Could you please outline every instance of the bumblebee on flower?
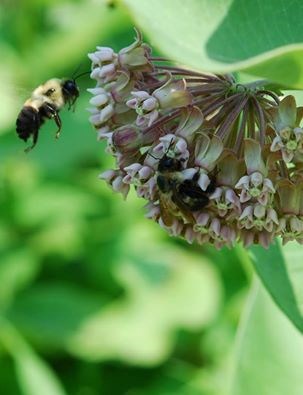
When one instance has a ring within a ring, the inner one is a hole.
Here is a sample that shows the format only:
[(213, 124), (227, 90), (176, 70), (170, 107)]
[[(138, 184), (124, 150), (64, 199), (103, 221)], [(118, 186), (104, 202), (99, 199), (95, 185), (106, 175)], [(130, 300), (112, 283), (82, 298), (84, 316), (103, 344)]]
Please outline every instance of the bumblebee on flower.
[[(266, 89), (266, 81), (243, 85), (237, 84), (232, 75), (215, 75), (196, 72), (170, 65), (167, 59), (153, 58), (151, 49), (142, 42), (142, 35), (138, 32), (134, 43), (116, 53), (111, 48), (100, 47), (88, 56), (92, 62), (91, 78), (96, 81), (96, 87), (89, 90), (92, 95), (90, 121), (96, 129), (99, 139), (108, 141), (107, 151), (116, 158), (116, 169), (105, 171), (101, 176), (115, 191), (120, 192), (126, 197), (131, 186), (135, 188), (138, 196), (146, 200), (146, 216), (158, 222), (170, 235), (184, 237), (188, 242), (211, 243), (216, 247), (231, 246), (237, 241), (242, 241), (246, 246), (257, 242), (267, 248), (275, 236), (282, 236), (283, 241), (296, 240), (303, 243), (303, 209), (301, 188), (296, 180), (302, 177), (303, 151), (303, 134), (300, 124), (303, 113), (291, 95), (281, 100), (275, 92)], [(290, 188), (292, 198), (288, 200), (284, 197), (286, 188)]]

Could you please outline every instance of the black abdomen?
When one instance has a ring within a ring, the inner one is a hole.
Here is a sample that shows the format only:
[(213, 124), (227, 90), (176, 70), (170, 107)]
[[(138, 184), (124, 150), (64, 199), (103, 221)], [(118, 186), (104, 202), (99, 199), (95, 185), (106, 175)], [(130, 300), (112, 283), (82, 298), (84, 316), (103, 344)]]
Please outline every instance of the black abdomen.
[(25, 141), (37, 130), (38, 130), (42, 122), (42, 121), (41, 117), (39, 113), (34, 107), (28, 106), (24, 106), (20, 112), (17, 118), (16, 123), (16, 130), (19, 137)]

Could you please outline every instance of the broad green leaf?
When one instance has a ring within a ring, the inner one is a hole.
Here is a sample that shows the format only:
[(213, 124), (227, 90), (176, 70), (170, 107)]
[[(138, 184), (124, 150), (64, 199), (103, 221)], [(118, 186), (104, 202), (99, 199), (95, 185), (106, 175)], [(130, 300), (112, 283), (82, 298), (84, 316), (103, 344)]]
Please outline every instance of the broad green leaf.
[(66, 395), (64, 389), (52, 370), (50, 368), (35, 352), (30, 346), (9, 323), (1, 319), (0, 322), (0, 340), (13, 358), (15, 363), (17, 378), (21, 389), (24, 395)]
[(303, 367), (303, 336), (289, 321), (277, 307), (272, 300), (264, 288), (256, 281), (251, 291), (239, 330), (238, 335), (235, 357), (235, 362), (233, 382), (230, 395), (283, 395), (287, 394), (296, 395), (302, 395), (303, 387), (302, 375)]
[(261, 247), (255, 246), (251, 248), (253, 255), (253, 264), (263, 283), (277, 304), (281, 309), (301, 332), (303, 332), (303, 271), (302, 246), (295, 242), (289, 243), (281, 248), (277, 241), (267, 251)]
[(301, 26), (303, 14), (302, 0), (296, 0), (289, 2), (282, 0), (219, 0), (153, 0), (124, 0), (140, 28), (147, 33), (152, 43), (171, 59), (200, 70), (215, 72), (228, 72), (240, 70), (278, 82), (284, 85), (303, 87), (303, 32)]

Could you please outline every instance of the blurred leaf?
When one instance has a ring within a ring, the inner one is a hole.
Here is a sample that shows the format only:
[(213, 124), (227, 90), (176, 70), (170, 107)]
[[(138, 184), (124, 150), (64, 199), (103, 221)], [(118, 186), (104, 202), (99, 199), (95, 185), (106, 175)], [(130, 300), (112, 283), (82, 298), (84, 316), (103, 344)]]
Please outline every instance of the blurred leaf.
[(8, 306), (17, 292), (31, 282), (37, 273), (39, 266), (37, 260), (29, 250), (23, 248), (22, 249), (11, 251), (6, 251), (6, 253), (1, 254), (0, 265), (0, 276), (1, 280), (0, 297), (0, 305), (1, 309)]
[[(6, 132), (8, 127), (14, 128), (14, 123), (23, 103), (30, 95), (34, 87), (55, 76), (59, 78), (69, 76), (80, 67), (80, 71), (86, 71), (90, 69), (90, 62), (86, 54), (92, 51), (105, 40), (111, 44), (115, 41), (115, 37), (124, 32), (124, 37), (133, 36), (133, 32), (128, 15), (123, 7), (109, 8), (104, 1), (57, 1), (44, 0), (42, 5), (37, 0), (30, 2), (22, 2), (16, 6), (8, 4), (4, 12), (6, 17), (3, 23), (3, 35), (0, 23), (0, 52), (2, 56), (0, 68), (0, 83), (1, 87), (0, 98), (6, 111), (0, 112), (0, 133)], [(92, 81), (87, 78), (83, 90), (92, 86)], [(76, 81), (82, 86), (85, 78)], [(84, 130), (90, 130), (88, 121)], [(67, 151), (68, 157), (72, 154), (73, 150)], [(7, 36), (13, 35), (12, 43)], [(0, 18), (3, 5), (0, 4)], [(85, 108), (83, 112), (88, 119)]]
[[(0, 360), (0, 385), (1, 393), (6, 394), (21, 395), (21, 391), (16, 380), (15, 367), (14, 363), (10, 357), (10, 356), (6, 355), (1, 355)], [(2, 354), (2, 349), (1, 351), (2, 346), (0, 342), (0, 347), (1, 353)]]
[(104, 299), (97, 294), (70, 284), (40, 284), (42, 285), (33, 287), (22, 293), (9, 310), (7, 314), (11, 321), (34, 341), (47, 348), (62, 347), (66, 344), (71, 336), (76, 333), (79, 328), (86, 319), (99, 311), (104, 303)]
[(0, 324), (0, 338), (14, 359), (15, 363), (17, 376), (19, 384), (24, 395), (45, 395), (67, 395), (57, 378), (49, 367), (34, 351), (11, 325), (1, 319)]
[[(121, 6), (113, 10), (106, 6), (104, 2), (96, 2), (84, 1), (75, 3), (71, 2), (64, 3), (60, 2), (56, 8), (52, 7), (50, 16), (56, 24), (60, 24), (56, 30), (33, 45), (27, 57), (26, 62), (30, 71), (29, 80), (35, 78), (35, 72), (42, 77), (39, 78), (48, 78), (47, 70), (52, 69), (54, 73), (62, 69), (62, 63), (58, 62), (60, 58), (66, 67), (76, 67), (75, 62), (79, 62), (79, 54), (84, 61), (88, 62), (87, 57), (87, 52), (93, 49), (97, 45), (101, 45), (96, 40), (114, 33), (117, 29), (121, 30), (129, 24), (128, 16)], [(41, 59), (43, 59), (43, 68), (41, 68)]]
[(243, 317), (238, 334), (238, 341), (236, 351), (235, 361), (236, 365), (233, 380), (231, 395), (254, 395), (258, 394), (267, 395), (283, 395), (287, 394), (296, 395), (302, 395), (303, 347), (303, 337), (282, 313), (272, 301), (268, 294), (257, 281), (251, 291)]
[(85, 217), (91, 213), (99, 212), (99, 203), (95, 198), (77, 188), (62, 184), (54, 184), (50, 183), (32, 188), (23, 195), (21, 201), (17, 202), (16, 207), (16, 213), (19, 223), (33, 228), (35, 232), (30, 238), (30, 242), (36, 251), (40, 252), (59, 252), (66, 256), (74, 256), (83, 245), (83, 234), (86, 228)]
[(153, 234), (145, 227), (134, 227), (125, 241), (128, 253), (117, 268), (116, 275), (127, 293), (124, 298), (110, 304), (99, 313), (91, 316), (82, 326), (69, 343), (69, 349), (71, 353), (89, 360), (118, 359), (134, 364), (149, 365), (157, 364), (164, 360), (171, 351), (174, 343), (174, 332), (180, 328), (195, 330), (204, 326), (212, 320), (217, 312), (220, 295), (220, 289), (216, 274), (205, 258), (187, 254), (177, 248), (171, 248), (167, 245), (153, 240)]
[[(226, 302), (233, 298), (236, 294), (245, 287), (246, 288), (248, 280), (251, 276), (247, 268), (248, 266), (252, 273), (251, 263), (246, 250), (238, 244), (233, 248), (229, 250), (226, 246), (220, 250), (216, 250), (211, 246), (204, 245), (198, 247), (198, 250), (204, 253), (211, 260), (213, 264), (220, 272), (224, 287), (224, 291)], [(191, 249), (195, 246), (191, 246), (189, 248)]]
[(17, 59), (12, 57), (10, 48), (0, 43), (0, 52), (2, 56), (6, 59), (6, 62), (1, 62), (0, 67), (0, 82), (1, 86), (0, 95), (0, 100), (5, 110), (0, 112), (0, 135), (11, 125), (12, 120), (16, 118), (16, 109), (20, 105), (20, 101), (18, 97), (20, 93), (13, 89), (15, 81), (15, 77), (12, 71), (12, 65), (17, 63)]
[(20, 385), (25, 395), (41, 395), (41, 389), (43, 389), (43, 395), (62, 395), (66, 394), (58, 380), (53, 373), (45, 363), (32, 352), (27, 349), (25, 353), (24, 349), (23, 351), (18, 351), (15, 355), (17, 375)]
[(281, 309), (301, 332), (303, 331), (303, 290), (302, 286), (303, 280), (303, 271), (302, 246), (295, 242), (289, 243), (281, 248), (277, 241), (266, 250), (259, 246), (255, 246), (251, 247), (253, 257), (252, 261), (255, 268), (263, 283), (277, 304)]
[(63, 221), (66, 220), (72, 221), (84, 213), (93, 212), (97, 205), (95, 199), (88, 194), (74, 187), (62, 184), (54, 184), (49, 182), (44, 185), (38, 185), (24, 194), (21, 202), (19, 202), (18, 209), (18, 215), (20, 222), (24, 222), (28, 224), (35, 225), (39, 224), (42, 222), (52, 223), (59, 219)]
[(286, 3), (285, 0), (272, 0), (257, 3), (253, 0), (189, 0), (185, 2), (181, 0), (156, 0), (152, 1), (144, 0), (124, 0), (134, 17), (138, 25), (149, 34), (153, 44), (158, 46), (169, 58), (200, 70), (223, 73), (239, 70), (244, 70), (254, 75), (264, 77), (282, 84), (297, 87), (303, 87), (303, 35), (301, 27), (303, 12), (301, 0), (295, 0)]

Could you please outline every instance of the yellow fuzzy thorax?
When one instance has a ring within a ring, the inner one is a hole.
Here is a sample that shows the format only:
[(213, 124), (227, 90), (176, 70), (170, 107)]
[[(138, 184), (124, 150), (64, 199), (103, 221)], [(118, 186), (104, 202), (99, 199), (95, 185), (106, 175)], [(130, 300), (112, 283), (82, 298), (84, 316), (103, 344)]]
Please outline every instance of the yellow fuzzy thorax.
[[(25, 104), (33, 107), (38, 110), (42, 104), (47, 102), (54, 106), (59, 110), (63, 107), (65, 103), (64, 98), (62, 92), (62, 87), (63, 79), (54, 78), (47, 81), (36, 88), (32, 93), (31, 98), (26, 101)], [(51, 89), (55, 90), (51, 94), (47, 94)]]

